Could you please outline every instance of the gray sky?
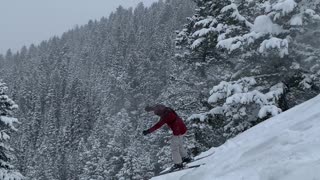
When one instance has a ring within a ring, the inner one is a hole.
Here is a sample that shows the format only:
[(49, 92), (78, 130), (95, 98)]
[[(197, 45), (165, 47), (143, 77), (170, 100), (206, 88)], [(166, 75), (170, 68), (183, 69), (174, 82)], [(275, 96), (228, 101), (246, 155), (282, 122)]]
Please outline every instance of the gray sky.
[(141, 1), (147, 6), (158, 0), (0, 0), (0, 54), (4, 54), (10, 48), (14, 51), (19, 50), (24, 45), (37, 44), (43, 40), (46, 40), (55, 35), (59, 35), (68, 30), (73, 28), (76, 24), (81, 25), (86, 24), (91, 19), (99, 19), (103, 16), (107, 17), (113, 11), (120, 5), (127, 7), (133, 7)]

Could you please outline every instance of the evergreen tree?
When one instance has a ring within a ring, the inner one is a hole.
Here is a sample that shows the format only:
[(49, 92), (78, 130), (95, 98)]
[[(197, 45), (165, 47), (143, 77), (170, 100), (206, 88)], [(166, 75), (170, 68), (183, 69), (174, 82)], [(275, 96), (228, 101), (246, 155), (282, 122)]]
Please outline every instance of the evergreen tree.
[(281, 102), (281, 99), (285, 90), (285, 84), (277, 84), (270, 88), (269, 92), (265, 93), (266, 91), (261, 85), (257, 83), (255, 79), (246, 77), (232, 82), (221, 81), (219, 85), (212, 87), (214, 88), (210, 91), (210, 95), (208, 102), (213, 108), (208, 112), (191, 116), (189, 120), (196, 120), (195, 127), (202, 129), (207, 128), (213, 130), (213, 134), (207, 136), (219, 136), (218, 132), (225, 137), (228, 138), (232, 137), (246, 130), (262, 121), (278, 114), (282, 111), (279, 107)]
[(14, 166), (11, 165), (11, 161), (14, 157), (13, 153), (13, 149), (9, 146), (8, 142), (10, 138), (12, 132), (16, 131), (18, 130), (14, 127), (14, 123), (20, 123), (17, 119), (13, 117), (13, 111), (17, 109), (18, 107), (13, 100), (9, 98), (6, 94), (7, 88), (6, 84), (0, 82), (0, 125), (1, 123), (0, 139), (1, 143), (0, 148), (0, 179), (14, 179), (19, 180), (24, 178), (20, 173), (15, 170), (14, 171)]

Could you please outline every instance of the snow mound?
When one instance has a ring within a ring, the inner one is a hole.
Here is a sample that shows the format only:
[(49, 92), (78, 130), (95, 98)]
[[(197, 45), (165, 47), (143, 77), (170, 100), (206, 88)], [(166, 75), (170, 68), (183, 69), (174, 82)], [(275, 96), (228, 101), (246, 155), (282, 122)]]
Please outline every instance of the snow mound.
[(312, 99), (264, 122), (227, 141), (224, 145), (203, 153), (209, 153), (215, 150), (215, 154), (193, 163), (207, 163), (198, 168), (191, 169), (157, 177), (152, 178), (152, 180), (213, 180), (301, 180), (311, 180), (320, 179), (320, 95)]

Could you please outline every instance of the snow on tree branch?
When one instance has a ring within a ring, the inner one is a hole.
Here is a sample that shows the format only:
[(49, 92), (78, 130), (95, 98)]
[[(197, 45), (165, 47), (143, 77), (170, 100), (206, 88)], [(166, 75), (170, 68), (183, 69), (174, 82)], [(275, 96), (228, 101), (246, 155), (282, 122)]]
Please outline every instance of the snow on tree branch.
[(316, 14), (317, 13), (313, 10), (311, 9), (307, 9), (306, 8), (305, 13), (311, 17), (312, 17), (312, 19), (316, 20), (320, 20), (320, 15)]
[(256, 80), (252, 77), (246, 77), (235, 81), (227, 82), (223, 81), (216, 86), (214, 86), (210, 92), (210, 96), (208, 99), (208, 103), (213, 105), (213, 108), (208, 112), (192, 115), (189, 120), (197, 119), (201, 122), (204, 122), (210, 117), (218, 115), (223, 115), (225, 118), (224, 122), (224, 126), (225, 136), (229, 137), (234, 135), (252, 126), (252, 123), (256, 121), (270, 116), (275, 116), (283, 111), (277, 107), (277, 103), (280, 98), (284, 92), (284, 84), (280, 83), (275, 85), (271, 87), (267, 93), (262, 93), (255, 87), (257, 84)]
[(217, 19), (212, 16), (208, 16), (207, 18), (199, 21), (195, 23), (194, 27), (200, 26), (201, 27), (207, 27), (205, 26), (213, 27), (213, 25), (218, 23)]
[(289, 44), (287, 40), (285, 39), (281, 39), (274, 37), (271, 38), (266, 40), (264, 40), (261, 44), (259, 50), (260, 53), (265, 53), (269, 50), (277, 50), (279, 52), (279, 56), (282, 58), (286, 55), (290, 54), (289, 53), (289, 49), (288, 51), (289, 45)]
[(18, 130), (14, 127), (14, 123), (19, 123), (18, 119), (10, 117), (2, 116), (0, 116), (0, 119), (4, 124), (9, 126), (12, 130), (16, 131)]
[(279, 11), (283, 14), (281, 15), (286, 15), (293, 11), (296, 6), (297, 8), (297, 2), (296, 4), (295, 0), (280, 0), (272, 6), (272, 9), (275, 10)]
[[(287, 39), (294, 37), (298, 33), (304, 32), (306, 25), (320, 20), (320, 16), (315, 11), (316, 5), (320, 2), (310, 2), (290, 0), (279, 0), (275, 1), (265, 1), (261, 2), (243, 1), (206, 2), (202, 2), (207, 5), (199, 9), (199, 14), (190, 18), (191, 25), (182, 32), (189, 32), (178, 35), (176, 40), (179, 48), (181, 43), (186, 42), (191, 50), (199, 48), (216, 48), (216, 50), (228, 50), (224, 52), (230, 54), (236, 50), (245, 53), (249, 49), (265, 56), (271, 54), (283, 58), (289, 54), (291, 50), (291, 43)], [(245, 9), (245, 7), (251, 8), (253, 9)], [(205, 41), (207, 43), (201, 43)]]
[(192, 45), (191, 44), (191, 49), (194, 49), (198, 47), (199, 45), (200, 47), (200, 44), (206, 39), (202, 37), (203, 38), (200, 38), (194, 41)]
[(245, 22), (246, 26), (250, 27), (250, 29), (253, 25), (253, 24), (249, 22), (246, 18), (239, 13), (237, 5), (233, 3), (229, 4), (231, 5), (226, 6), (220, 10), (222, 11), (220, 12), (224, 13), (230, 10), (232, 10), (233, 11), (231, 17), (232, 17), (240, 21), (241, 21)]
[(282, 27), (280, 25), (273, 23), (269, 16), (265, 15), (261, 15), (255, 18), (254, 25), (252, 27), (252, 31), (257, 32), (266, 33), (270, 33), (278, 35), (284, 31)]
[(210, 92), (211, 95), (208, 100), (209, 103), (214, 103), (218, 102), (218, 100), (231, 96), (231, 94), (246, 92), (248, 92), (248, 87), (256, 84), (256, 82), (254, 78), (247, 78), (247, 77), (231, 83), (223, 81), (218, 85), (213, 87), (213, 88)]
[(298, 14), (300, 15), (296, 15), (292, 17), (290, 21), (290, 25), (295, 26), (302, 26), (303, 24), (303, 19), (302, 15)]

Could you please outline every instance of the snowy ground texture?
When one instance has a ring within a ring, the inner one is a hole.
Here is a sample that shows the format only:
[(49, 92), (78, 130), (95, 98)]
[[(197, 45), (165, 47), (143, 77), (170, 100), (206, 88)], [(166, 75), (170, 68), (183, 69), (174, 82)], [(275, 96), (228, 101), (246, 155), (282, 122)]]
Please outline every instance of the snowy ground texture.
[(199, 168), (185, 170), (170, 174), (152, 178), (152, 180), (246, 180), (320, 180), (320, 95), (312, 99), (285, 112), (258, 125), (230, 140), (221, 146), (203, 153), (202, 155), (215, 151), (214, 155), (194, 163), (207, 163)]

